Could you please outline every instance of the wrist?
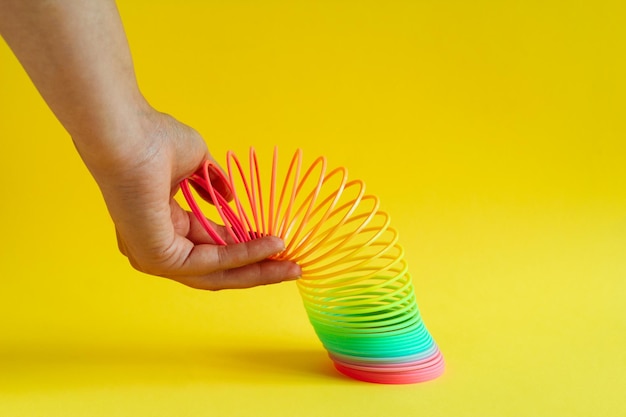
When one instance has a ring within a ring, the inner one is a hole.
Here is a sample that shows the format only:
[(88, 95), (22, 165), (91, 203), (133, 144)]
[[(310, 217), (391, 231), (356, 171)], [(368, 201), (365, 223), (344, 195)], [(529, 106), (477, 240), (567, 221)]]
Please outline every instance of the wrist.
[(117, 167), (123, 167), (136, 162), (139, 155), (145, 154), (148, 148), (154, 145), (154, 139), (149, 137), (159, 113), (146, 102), (142, 95), (110, 105), (103, 109), (91, 110), (90, 114), (97, 115), (97, 119), (87, 118), (82, 122), (67, 128), (80, 155), (87, 166), (94, 174), (100, 171), (106, 171), (109, 175)]

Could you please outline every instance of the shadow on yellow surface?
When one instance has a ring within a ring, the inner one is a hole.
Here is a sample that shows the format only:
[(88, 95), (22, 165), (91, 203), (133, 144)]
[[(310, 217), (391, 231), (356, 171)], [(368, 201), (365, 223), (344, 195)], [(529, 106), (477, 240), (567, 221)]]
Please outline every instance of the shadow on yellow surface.
[(39, 389), (62, 391), (90, 388), (144, 384), (149, 385), (182, 385), (199, 383), (207, 385), (290, 384), (303, 383), (312, 385), (331, 384), (347, 379), (336, 372), (322, 349), (271, 346), (255, 347), (218, 347), (184, 346), (163, 348), (123, 346), (105, 348), (67, 347), (29, 347), (21, 346), (11, 350), (3, 349), (0, 353), (0, 364), (2, 371), (0, 386), (5, 394), (26, 393), (36, 385)]

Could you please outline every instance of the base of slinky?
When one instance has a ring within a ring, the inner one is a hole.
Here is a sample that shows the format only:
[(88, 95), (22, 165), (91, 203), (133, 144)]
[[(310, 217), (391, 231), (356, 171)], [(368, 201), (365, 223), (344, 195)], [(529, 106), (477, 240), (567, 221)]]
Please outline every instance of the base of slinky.
[(439, 349), (435, 347), (435, 351), (427, 357), (417, 360), (396, 362), (384, 361), (367, 361), (348, 359), (344, 356), (329, 354), (334, 363), (336, 369), (343, 374), (351, 378), (371, 383), (390, 384), (409, 384), (429, 381), (438, 377), (444, 372), (445, 364), (443, 357)]

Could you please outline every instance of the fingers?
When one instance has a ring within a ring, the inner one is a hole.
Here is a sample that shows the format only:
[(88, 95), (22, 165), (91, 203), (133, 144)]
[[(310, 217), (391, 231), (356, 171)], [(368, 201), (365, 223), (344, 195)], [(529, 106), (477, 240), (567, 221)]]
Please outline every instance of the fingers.
[(281, 239), (274, 237), (266, 237), (248, 242), (224, 246), (208, 245), (196, 245), (191, 252), (183, 266), (176, 271), (176, 275), (171, 278), (192, 288), (210, 290), (233, 289), (240, 289), (277, 283), (289, 280), (294, 280), (301, 276), (302, 270), (296, 263), (288, 261), (274, 261), (267, 258), (284, 250), (284, 245)]
[(298, 279), (303, 273), (299, 265), (290, 261), (274, 261), (267, 258), (284, 250), (284, 245), (282, 240), (276, 237), (270, 236), (244, 243), (221, 246), (210, 244), (198, 244), (193, 247), (186, 258), (181, 263), (175, 262), (166, 266), (162, 264), (151, 269), (143, 263), (138, 262), (127, 249), (122, 238), (118, 232), (118, 243), (121, 251), (129, 260), (135, 268), (141, 271), (171, 279), (193, 288), (206, 290), (241, 289)]
[(266, 260), (234, 269), (221, 271), (201, 276), (190, 276), (171, 278), (183, 284), (196, 289), (210, 290), (214, 291), (226, 289), (241, 289), (264, 285), (274, 284), (299, 278), (301, 274), (301, 268), (296, 264), (289, 261), (279, 261)]
[(246, 288), (296, 279), (302, 275), (301, 268), (295, 263), (288, 261), (272, 261), (267, 258), (284, 250), (284, 244), (282, 240), (275, 237), (270, 236), (243, 243), (223, 246), (207, 245), (198, 245), (193, 248), (186, 261), (173, 278), (178, 281), (193, 288), (213, 290)]
[(202, 275), (215, 272), (242, 267), (254, 263), (262, 261), (284, 250), (284, 244), (282, 240), (273, 236), (270, 236), (259, 239), (253, 240), (249, 242), (222, 246), (216, 245), (195, 245), (191, 250), (179, 269), (180, 275)]

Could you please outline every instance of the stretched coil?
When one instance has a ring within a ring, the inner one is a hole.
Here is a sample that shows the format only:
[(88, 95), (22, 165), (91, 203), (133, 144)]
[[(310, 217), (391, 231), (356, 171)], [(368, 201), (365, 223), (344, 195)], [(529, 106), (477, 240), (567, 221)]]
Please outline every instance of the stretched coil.
[[(223, 245), (227, 244), (213, 229), (195, 200), (190, 188), (190, 182), (211, 198), (232, 240), (237, 243), (268, 235), (281, 236), (287, 248), (273, 259), (296, 261), (302, 268), (303, 273), (297, 284), (309, 319), (338, 371), (355, 379), (379, 383), (414, 383), (437, 378), (444, 370), (443, 357), (421, 318), (403, 249), (398, 243), (398, 233), (390, 225), (389, 215), (379, 209), (379, 198), (365, 193), (365, 184), (360, 180), (348, 180), (347, 168), (341, 167), (328, 171), (326, 158), (320, 156), (304, 171), (301, 149), (296, 151), (283, 178), (278, 159), (278, 150), (274, 149), (269, 186), (265, 188), (256, 152), (250, 148), (247, 173), (233, 151), (227, 153), (227, 176), (207, 161), (200, 171), (180, 184), (183, 194), (191, 209), (215, 242)], [(211, 175), (221, 176), (230, 187), (233, 198), (231, 205), (211, 186)]]

